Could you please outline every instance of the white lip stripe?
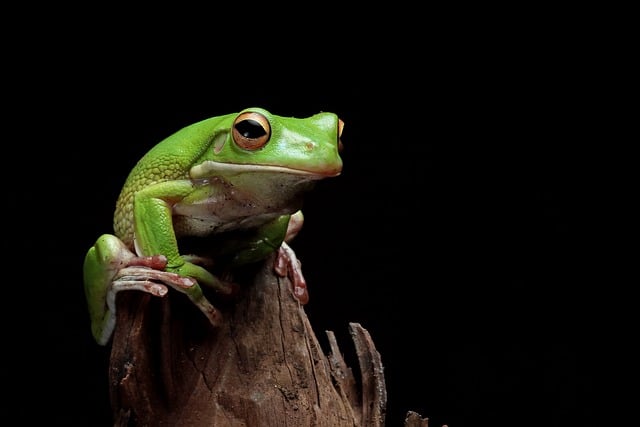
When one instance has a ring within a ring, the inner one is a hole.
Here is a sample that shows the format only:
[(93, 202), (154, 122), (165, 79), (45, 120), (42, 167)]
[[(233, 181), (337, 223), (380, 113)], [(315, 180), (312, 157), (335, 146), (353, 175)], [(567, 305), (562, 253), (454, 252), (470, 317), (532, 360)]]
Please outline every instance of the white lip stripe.
[(190, 175), (192, 179), (206, 178), (212, 175), (212, 172), (240, 173), (253, 172), (274, 172), (322, 177), (326, 176), (315, 172), (278, 166), (266, 165), (240, 164), (233, 164), (210, 161), (206, 161), (191, 168)]

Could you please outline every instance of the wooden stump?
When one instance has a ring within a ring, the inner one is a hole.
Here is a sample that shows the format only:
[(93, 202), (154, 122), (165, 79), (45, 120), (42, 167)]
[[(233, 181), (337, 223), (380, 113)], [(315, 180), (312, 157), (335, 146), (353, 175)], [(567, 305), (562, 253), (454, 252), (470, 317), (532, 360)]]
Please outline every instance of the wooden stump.
[(361, 380), (357, 381), (344, 360), (332, 332), (327, 332), (330, 348), (329, 355), (324, 354), (302, 307), (293, 296), (289, 280), (278, 277), (272, 271), (273, 259), (269, 259), (243, 286), (243, 294), (234, 302), (221, 305), (212, 297), (214, 304), (222, 308), (225, 320), (219, 329), (213, 329), (201, 313), (183, 295), (172, 291), (163, 299), (136, 292), (121, 293), (118, 297), (117, 325), (113, 339), (110, 363), (110, 391), (115, 426), (368, 426), (381, 427), (385, 425), (386, 391), (381, 359), (367, 331), (358, 324), (352, 322), (349, 327), (357, 355)]

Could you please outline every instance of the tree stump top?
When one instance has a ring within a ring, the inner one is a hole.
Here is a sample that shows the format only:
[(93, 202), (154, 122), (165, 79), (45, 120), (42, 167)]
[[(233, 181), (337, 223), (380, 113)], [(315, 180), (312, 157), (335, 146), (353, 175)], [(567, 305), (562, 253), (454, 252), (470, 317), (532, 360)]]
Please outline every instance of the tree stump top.
[(213, 329), (199, 311), (181, 294), (172, 291), (163, 299), (136, 292), (119, 293), (117, 304), (117, 324), (112, 343), (110, 366), (110, 391), (115, 425), (124, 426), (168, 425), (199, 426), (385, 426), (386, 390), (381, 359), (367, 331), (355, 322), (349, 325), (360, 367), (359, 384), (342, 357), (333, 333), (328, 331), (330, 354), (324, 354), (302, 306), (293, 296), (289, 280), (273, 274), (273, 259), (268, 259), (243, 288), (243, 293), (238, 300), (221, 306), (224, 316), (223, 324), (217, 329)]

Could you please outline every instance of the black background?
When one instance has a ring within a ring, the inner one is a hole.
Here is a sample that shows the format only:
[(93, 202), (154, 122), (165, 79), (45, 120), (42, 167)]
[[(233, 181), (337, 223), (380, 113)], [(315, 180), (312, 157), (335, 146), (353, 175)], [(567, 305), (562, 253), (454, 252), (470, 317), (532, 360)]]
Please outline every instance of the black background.
[(107, 44), (83, 49), (73, 35), (18, 54), (33, 74), (10, 77), (6, 85), (19, 95), (6, 102), (12, 146), (20, 153), (4, 157), (9, 191), (4, 210), (10, 221), (3, 244), (13, 275), (3, 298), (4, 343), (2, 377), (10, 395), (2, 412), (29, 421), (46, 420), (53, 425), (110, 425), (107, 374), (108, 350), (92, 342), (81, 281), (83, 255), (101, 233), (110, 232), (114, 201), (131, 166), (153, 145), (179, 128), (208, 117), (259, 105), (277, 114), (303, 117), (321, 111), (335, 111), (345, 122), (342, 176), (321, 182), (305, 201), (305, 228), (292, 245), (303, 263), (311, 297), (306, 310), (321, 342), (327, 329), (335, 332), (345, 353), (350, 352), (348, 322), (360, 322), (370, 333), (384, 362), (388, 396), (387, 426), (399, 426), (410, 409), (430, 418), (430, 426), (525, 425), (591, 425), (599, 409), (601, 351), (614, 341), (603, 321), (611, 296), (606, 286), (593, 287), (607, 272), (595, 252), (606, 235), (595, 212), (606, 202), (596, 198), (608, 191), (599, 176), (607, 165), (600, 146), (586, 143), (597, 131), (587, 114), (596, 93), (584, 72), (581, 45), (573, 36), (540, 38), (549, 33), (532, 24), (529, 30), (449, 27), (423, 33), (414, 25), (395, 42), (378, 35), (350, 43), (303, 39), (305, 50), (275, 39), (227, 40), (223, 55), (216, 49), (187, 53), (170, 38), (140, 41), (124, 49)]

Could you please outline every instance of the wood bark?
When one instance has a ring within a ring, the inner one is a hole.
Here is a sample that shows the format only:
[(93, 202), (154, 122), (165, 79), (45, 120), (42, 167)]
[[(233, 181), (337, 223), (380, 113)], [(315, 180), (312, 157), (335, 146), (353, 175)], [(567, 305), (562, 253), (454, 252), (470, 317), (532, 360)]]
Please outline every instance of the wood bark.
[(385, 423), (386, 391), (382, 361), (368, 332), (358, 323), (348, 324), (359, 366), (358, 379), (345, 361), (332, 332), (326, 331), (330, 350), (325, 356), (303, 308), (293, 296), (289, 279), (274, 276), (271, 259), (241, 282), (242, 293), (237, 299), (225, 302), (210, 298), (223, 312), (224, 319), (219, 329), (212, 328), (202, 314), (183, 295), (172, 291), (163, 299), (137, 292), (120, 293), (117, 302), (117, 324), (113, 339), (109, 369), (111, 401), (115, 426), (362, 426), (383, 427)]

